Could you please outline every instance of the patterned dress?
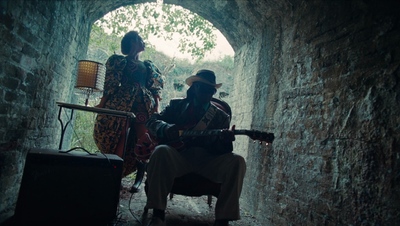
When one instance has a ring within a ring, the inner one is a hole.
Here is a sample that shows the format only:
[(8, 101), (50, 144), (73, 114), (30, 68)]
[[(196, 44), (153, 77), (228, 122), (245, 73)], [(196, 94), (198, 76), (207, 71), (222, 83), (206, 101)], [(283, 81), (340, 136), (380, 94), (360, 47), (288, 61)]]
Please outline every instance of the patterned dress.
[[(136, 170), (136, 158), (133, 151), (134, 146), (137, 139), (133, 123), (139, 123), (144, 124), (150, 116), (156, 109), (154, 96), (159, 96), (160, 92), (163, 87), (163, 79), (159, 70), (151, 61), (143, 61), (129, 59), (123, 56), (117, 55), (113, 55), (106, 61), (106, 71), (104, 87), (104, 96), (109, 97), (105, 103), (104, 108), (128, 112), (132, 112), (136, 115), (136, 119), (129, 123), (131, 128), (129, 134), (128, 143), (124, 158), (124, 164), (123, 175), (126, 176)], [(102, 153), (113, 154), (121, 138), (121, 134), (126, 130), (126, 118), (120, 117), (98, 114), (96, 120), (94, 128), (94, 140), (99, 149)]]

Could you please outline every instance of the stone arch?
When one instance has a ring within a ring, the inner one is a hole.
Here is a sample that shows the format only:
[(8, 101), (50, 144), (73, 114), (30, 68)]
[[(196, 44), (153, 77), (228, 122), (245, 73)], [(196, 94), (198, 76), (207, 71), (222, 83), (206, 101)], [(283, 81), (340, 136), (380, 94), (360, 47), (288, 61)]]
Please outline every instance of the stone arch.
[[(6, 147), (7, 152), (1, 152), (0, 157), (17, 166), (16, 170), (8, 169), (1, 172), (0, 178), (7, 186), (1, 188), (0, 192), (10, 188), (15, 188), (0, 200), (9, 203), (0, 210), (0, 221), (8, 214), (12, 213), (18, 193), (19, 184), (9, 181), (18, 181), (21, 176), (26, 152), (33, 147), (51, 148), (58, 147), (57, 137), (61, 137), (56, 113), (58, 109), (56, 101), (71, 102), (78, 59), (83, 59), (86, 54), (91, 26), (96, 20), (108, 12), (124, 5), (150, 2), (145, 0), (134, 1), (128, 0), (106, 1), (50, 1), (38, 5), (36, 1), (19, 0), (15, 1), (1, 1), (1, 18), (0, 31), (4, 39), (1, 58), (6, 63), (1, 72), (8, 79), (0, 81), (0, 85), (5, 88), (2, 92), (7, 97), (3, 103), (1, 116), (10, 120), (2, 126), (2, 147)], [(239, 76), (238, 81), (242, 80), (240, 76), (243, 72), (257, 74), (257, 68), (259, 51), (258, 47), (263, 34), (257, 31), (263, 27), (264, 15), (262, 11), (264, 7), (263, 1), (254, 2), (244, 1), (221, 1), (217, 0), (205, 1), (194, 1), (164, 1), (168, 3), (179, 5), (201, 15), (213, 23), (225, 36), (237, 54), (235, 60), (238, 64), (235, 76)], [(243, 91), (248, 92), (246, 98), (240, 99), (247, 104), (246, 112), (237, 112), (239, 120), (245, 119), (243, 126), (251, 125), (250, 120), (246, 115), (252, 107), (252, 88), (256, 82), (257, 76), (251, 76), (243, 80), (251, 83), (250, 89), (242, 87), (236, 91), (237, 95), (242, 95)], [(30, 112), (26, 115), (21, 115), (21, 112)], [(236, 102), (238, 106), (244, 102)]]
[[(164, 0), (163, 4), (172, 4), (177, 5), (200, 15), (212, 23), (225, 37), (235, 52), (235, 79), (238, 80), (237, 84), (246, 84), (247, 88), (241, 88), (235, 89), (235, 93), (231, 95), (229, 101), (234, 106), (246, 106), (246, 108), (234, 113), (234, 121), (239, 121), (243, 122), (239, 126), (246, 128), (252, 128), (261, 129), (274, 127), (271, 123), (253, 123), (253, 117), (266, 110), (266, 105), (260, 106), (256, 91), (261, 89), (265, 90), (274, 85), (269, 85), (273, 56), (279, 49), (268, 44), (274, 43), (279, 36), (279, 24), (277, 23), (289, 8), (288, 2), (266, 2), (265, 4), (259, 1), (244, 1), (240, 0), (226, 1), (213, 0), (207, 1), (183, 0)], [(121, 0), (106, 4), (100, 2), (88, 3), (91, 9), (97, 9), (95, 14), (93, 11), (88, 19), (92, 23), (107, 13), (120, 7), (132, 4), (130, 0)], [(247, 144), (238, 142), (237, 149), (242, 150), (241, 154), (247, 157)], [(274, 106), (270, 104), (267, 117), (272, 118)], [(142, 0), (134, 2), (134, 4), (153, 2), (152, 0)], [(276, 96), (268, 95), (268, 97), (272, 103), (276, 103)], [(239, 100), (234, 97), (241, 97)], [(263, 81), (262, 83), (256, 81)]]
[[(400, 35), (398, 10), (400, 6), (398, 1), (383, 2), (359, 0), (350, 1), (251, 0), (167, 0), (163, 2), (179, 5), (201, 15), (213, 23), (225, 36), (235, 51), (235, 88), (231, 105), (238, 128), (271, 128), (276, 135), (273, 147), (259, 148), (238, 137), (235, 149), (247, 157), (248, 169), (242, 203), (265, 225), (359, 225), (367, 223), (378, 225), (392, 225), (400, 221), (399, 213), (400, 181), (396, 172), (400, 172), (399, 95)], [(89, 1), (46, 1), (16, 0), (12, 1), (0, 1), (0, 87), (0, 223), (12, 214), (16, 203), (25, 155), (29, 147), (56, 148), (60, 137), (56, 101), (70, 102), (77, 61), (85, 56), (91, 24), (107, 12), (123, 5), (147, 2), (143, 0)]]

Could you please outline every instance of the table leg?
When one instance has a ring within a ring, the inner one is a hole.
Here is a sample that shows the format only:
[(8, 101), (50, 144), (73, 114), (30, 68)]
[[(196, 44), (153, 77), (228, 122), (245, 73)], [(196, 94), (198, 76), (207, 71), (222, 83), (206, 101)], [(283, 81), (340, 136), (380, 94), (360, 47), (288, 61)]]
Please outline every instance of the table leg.
[(69, 120), (68, 120), (64, 126), (63, 122), (61, 118), (62, 107), (59, 108), (58, 120), (60, 121), (61, 127), (61, 136), (59, 146), (59, 150), (62, 150), (62, 145), (66, 129), (69, 124), (72, 120), (74, 111), (75, 110), (71, 109), (71, 112)]

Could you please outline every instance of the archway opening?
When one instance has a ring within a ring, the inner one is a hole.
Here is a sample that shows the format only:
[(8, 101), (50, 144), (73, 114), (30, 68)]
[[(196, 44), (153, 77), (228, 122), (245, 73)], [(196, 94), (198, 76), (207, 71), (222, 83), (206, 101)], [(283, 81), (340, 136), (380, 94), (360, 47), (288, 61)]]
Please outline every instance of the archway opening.
[[(185, 83), (185, 79), (200, 69), (206, 68), (216, 72), (218, 83), (223, 83), (222, 87), (214, 96), (229, 102), (230, 94), (233, 88), (234, 51), (222, 33), (209, 22), (196, 14), (179, 6), (169, 4), (164, 6), (154, 2), (124, 6), (113, 10), (94, 22), (90, 36), (88, 50), (86, 59), (96, 61), (105, 64), (108, 58), (114, 54), (122, 54), (120, 50), (120, 43), (123, 35), (130, 30), (137, 30), (146, 42), (146, 50), (140, 55), (141, 60), (151, 59), (162, 72), (165, 77), (165, 85), (161, 95), (163, 99), (160, 105), (160, 109), (166, 106), (170, 99), (184, 97), (188, 88)], [(77, 112), (76, 124), (70, 146), (86, 146), (88, 150), (96, 152), (97, 148), (93, 140), (91, 130), (87, 130), (88, 126), (94, 124), (95, 116), (90, 112)], [(93, 107), (98, 104), (102, 93), (98, 93), (90, 102)], [(211, 45), (215, 48), (200, 49), (196, 42)], [(181, 21), (186, 21), (188, 17), (192, 18), (186, 24), (178, 25)], [(78, 103), (84, 102), (82, 98), (78, 95)], [(203, 32), (201, 39), (195, 35)], [(199, 53), (203, 51), (203, 55), (190, 53)], [(195, 28), (196, 24), (201, 28)]]

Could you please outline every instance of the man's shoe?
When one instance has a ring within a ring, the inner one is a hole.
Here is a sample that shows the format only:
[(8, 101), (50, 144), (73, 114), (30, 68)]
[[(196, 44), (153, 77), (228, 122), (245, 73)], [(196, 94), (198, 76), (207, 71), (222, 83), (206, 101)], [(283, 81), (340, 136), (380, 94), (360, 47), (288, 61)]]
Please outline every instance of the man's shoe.
[(152, 217), (151, 221), (146, 225), (149, 226), (166, 226), (166, 223), (159, 218), (157, 217)]
[(214, 224), (212, 225), (215, 226), (229, 226), (229, 221), (227, 220), (215, 220)]

